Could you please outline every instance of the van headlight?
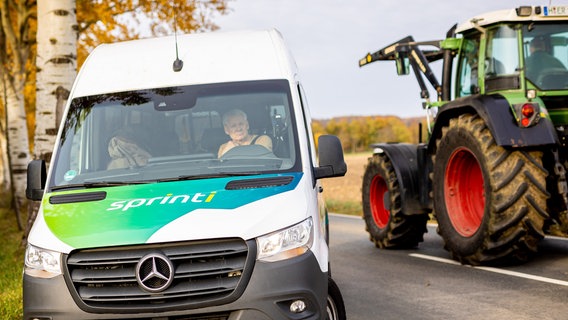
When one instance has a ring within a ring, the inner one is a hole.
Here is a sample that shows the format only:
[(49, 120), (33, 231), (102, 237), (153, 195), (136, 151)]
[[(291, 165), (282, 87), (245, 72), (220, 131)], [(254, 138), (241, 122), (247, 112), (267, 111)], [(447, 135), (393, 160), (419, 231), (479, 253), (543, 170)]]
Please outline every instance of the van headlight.
[(61, 274), (62, 273), (60, 264), (61, 258), (61, 253), (36, 247), (32, 245), (28, 244), (26, 250), (24, 272), (31, 276), (43, 278), (51, 278)]
[(258, 260), (268, 262), (272, 262), (287, 259), (298, 256), (308, 251), (313, 242), (313, 223), (311, 218), (309, 218), (300, 223), (285, 229), (257, 238), (258, 250)]

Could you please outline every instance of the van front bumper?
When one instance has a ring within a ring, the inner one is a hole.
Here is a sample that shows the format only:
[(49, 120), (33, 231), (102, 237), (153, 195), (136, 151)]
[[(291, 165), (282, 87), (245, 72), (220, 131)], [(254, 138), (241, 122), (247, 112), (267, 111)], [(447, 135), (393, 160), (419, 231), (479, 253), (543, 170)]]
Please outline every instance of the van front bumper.
[[(82, 310), (73, 299), (62, 275), (50, 279), (36, 278), (24, 273), (23, 284), (24, 308), (24, 320), (39, 319), (157, 319), (163, 320), (172, 319), (180, 320), (185, 319), (208, 319), (214, 315), (219, 319), (235, 320), (244, 319), (321, 319), (325, 317), (326, 309), (328, 276), (326, 272), (322, 272), (313, 253), (309, 251), (301, 256), (286, 260), (268, 263), (256, 261), (251, 277), (243, 293), (237, 300), (226, 304), (187, 310), (175, 310), (164, 312), (124, 313), (93, 313)], [(290, 310), (291, 302), (302, 300), (306, 306), (304, 311), (295, 313)]]

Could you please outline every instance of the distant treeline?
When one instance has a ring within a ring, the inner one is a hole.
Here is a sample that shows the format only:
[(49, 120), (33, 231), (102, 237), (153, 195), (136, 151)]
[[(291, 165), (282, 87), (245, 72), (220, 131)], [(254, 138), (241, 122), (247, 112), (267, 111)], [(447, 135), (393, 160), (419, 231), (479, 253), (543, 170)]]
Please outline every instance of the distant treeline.
[(325, 120), (320, 120), (314, 119), (312, 129), (317, 142), (317, 136), (324, 134), (332, 134), (338, 136), (342, 143), (345, 152), (355, 152), (368, 151), (371, 144), (382, 142), (397, 142), (418, 143), (419, 135), (419, 124), (423, 122), (422, 135), (424, 141), (427, 138), (425, 118), (401, 118), (394, 116), (351, 116), (347, 117), (342, 117)]

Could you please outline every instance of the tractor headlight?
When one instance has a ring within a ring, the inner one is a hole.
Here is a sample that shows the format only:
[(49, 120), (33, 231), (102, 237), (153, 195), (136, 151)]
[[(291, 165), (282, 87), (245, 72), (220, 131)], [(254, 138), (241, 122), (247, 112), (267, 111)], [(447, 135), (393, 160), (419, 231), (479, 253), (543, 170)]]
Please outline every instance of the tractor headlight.
[(43, 278), (51, 278), (61, 274), (61, 253), (36, 247), (32, 245), (28, 244), (26, 249), (25, 258), (24, 272), (31, 276)]
[(258, 260), (269, 262), (272, 262), (287, 259), (298, 256), (308, 251), (313, 242), (313, 223), (311, 218), (308, 218), (300, 223), (285, 229), (257, 238), (258, 250)]

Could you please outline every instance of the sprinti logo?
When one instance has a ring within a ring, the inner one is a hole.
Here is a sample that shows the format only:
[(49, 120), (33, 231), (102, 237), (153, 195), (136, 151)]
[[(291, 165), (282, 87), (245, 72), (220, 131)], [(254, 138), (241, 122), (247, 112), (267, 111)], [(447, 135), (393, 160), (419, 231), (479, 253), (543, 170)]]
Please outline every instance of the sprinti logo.
[(161, 205), (165, 205), (181, 203), (181, 204), (190, 202), (195, 203), (207, 203), (212, 201), (216, 193), (217, 192), (212, 192), (208, 194), (198, 192), (192, 195), (187, 194), (179, 195), (168, 194), (165, 196), (156, 197), (150, 198), (139, 198), (135, 199), (118, 201), (111, 203), (109, 208), (107, 208), (107, 211), (117, 210), (126, 211), (133, 208), (144, 206)]

